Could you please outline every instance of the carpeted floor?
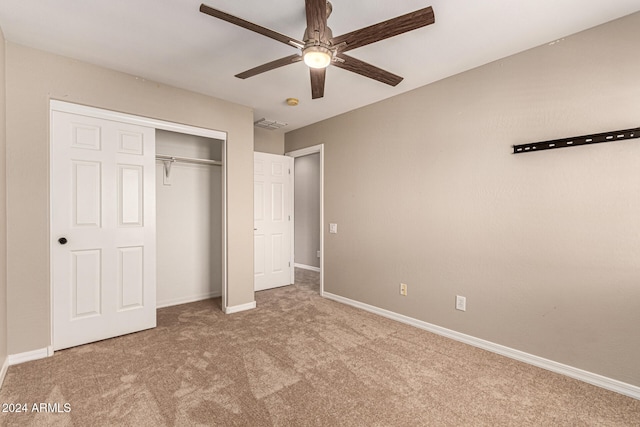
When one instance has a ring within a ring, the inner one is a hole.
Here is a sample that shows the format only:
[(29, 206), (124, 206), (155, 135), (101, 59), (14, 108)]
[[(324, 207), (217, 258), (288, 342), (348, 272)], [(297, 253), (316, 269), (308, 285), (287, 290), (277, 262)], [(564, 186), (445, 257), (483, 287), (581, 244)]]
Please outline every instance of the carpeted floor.
[[(497, 355), (319, 297), (316, 274), (298, 270), (295, 285), (256, 293), (258, 309), (230, 315), (223, 314), (216, 299), (160, 309), (155, 329), (57, 352), (53, 357), (10, 367), (0, 394), (0, 404), (27, 404), (27, 413), (0, 413), (0, 424), (11, 426), (45, 425), (66, 426), (93, 426), (112, 425), (145, 426), (486, 426), (640, 426), (640, 401)], [(33, 404), (47, 403), (61, 412), (33, 412)]]

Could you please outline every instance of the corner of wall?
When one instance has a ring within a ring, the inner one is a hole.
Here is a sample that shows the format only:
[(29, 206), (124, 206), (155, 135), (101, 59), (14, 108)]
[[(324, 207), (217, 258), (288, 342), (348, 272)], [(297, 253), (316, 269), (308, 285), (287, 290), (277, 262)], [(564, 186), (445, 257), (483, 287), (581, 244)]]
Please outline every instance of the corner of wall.
[(8, 367), (7, 346), (7, 306), (6, 293), (7, 289), (6, 258), (6, 133), (5, 110), (6, 89), (5, 70), (5, 38), (0, 27), (0, 243), (0, 285), (0, 387), (1, 387)]

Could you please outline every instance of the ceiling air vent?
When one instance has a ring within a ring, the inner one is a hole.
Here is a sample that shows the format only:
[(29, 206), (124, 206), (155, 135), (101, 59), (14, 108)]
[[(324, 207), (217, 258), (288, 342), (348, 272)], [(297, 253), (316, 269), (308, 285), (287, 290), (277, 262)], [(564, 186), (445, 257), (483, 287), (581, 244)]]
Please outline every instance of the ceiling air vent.
[(253, 124), (257, 127), (273, 130), (279, 129), (283, 127), (287, 126), (287, 123), (279, 122), (275, 120), (270, 120), (263, 118), (258, 120)]

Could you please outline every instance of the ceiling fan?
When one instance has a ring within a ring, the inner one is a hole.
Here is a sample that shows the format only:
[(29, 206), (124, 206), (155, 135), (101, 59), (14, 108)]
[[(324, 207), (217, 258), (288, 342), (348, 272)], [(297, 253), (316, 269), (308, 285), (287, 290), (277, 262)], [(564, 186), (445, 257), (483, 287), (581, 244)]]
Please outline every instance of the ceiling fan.
[(435, 22), (434, 12), (431, 6), (335, 37), (327, 24), (327, 20), (332, 10), (332, 4), (325, 0), (305, 0), (307, 27), (302, 40), (298, 40), (202, 4), (199, 8), (201, 12), (263, 35), (301, 50), (301, 54), (295, 54), (252, 68), (234, 76), (243, 79), (296, 62), (304, 61), (310, 68), (312, 99), (322, 98), (324, 94), (326, 67), (332, 65), (393, 86), (397, 85), (404, 78), (347, 55), (344, 52), (426, 26)]

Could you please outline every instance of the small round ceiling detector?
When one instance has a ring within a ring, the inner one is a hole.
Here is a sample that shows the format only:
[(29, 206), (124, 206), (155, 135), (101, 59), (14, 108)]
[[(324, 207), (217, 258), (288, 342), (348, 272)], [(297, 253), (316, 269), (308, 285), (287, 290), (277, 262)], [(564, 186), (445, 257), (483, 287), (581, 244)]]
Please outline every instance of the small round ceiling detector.
[(296, 98), (287, 98), (286, 101), (287, 105), (292, 106), (297, 106), (299, 102), (300, 101)]

